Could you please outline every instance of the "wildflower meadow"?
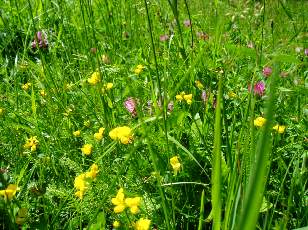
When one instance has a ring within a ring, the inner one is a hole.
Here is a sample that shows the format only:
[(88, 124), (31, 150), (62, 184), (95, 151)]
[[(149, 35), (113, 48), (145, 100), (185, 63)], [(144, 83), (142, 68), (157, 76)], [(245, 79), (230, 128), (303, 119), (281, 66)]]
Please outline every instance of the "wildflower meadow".
[(308, 1), (300, 0), (100, 0), (0, 0), (0, 229), (80, 229), (193, 230), (211, 229), (216, 230), (308, 230), (308, 24)]

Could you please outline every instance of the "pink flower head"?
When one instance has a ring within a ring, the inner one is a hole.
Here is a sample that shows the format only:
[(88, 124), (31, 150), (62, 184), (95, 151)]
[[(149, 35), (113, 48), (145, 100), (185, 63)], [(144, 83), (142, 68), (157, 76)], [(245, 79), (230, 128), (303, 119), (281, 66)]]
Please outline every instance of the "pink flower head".
[(308, 56), (308, 48), (304, 50), (305, 57), (306, 56)]
[(262, 72), (265, 77), (269, 77), (272, 73), (272, 68), (271, 68), (267, 66), (265, 67), (264, 67)]
[(161, 42), (165, 42), (165, 41), (169, 40), (169, 36), (165, 34), (166, 35), (160, 35), (160, 40)]
[(185, 21), (183, 22), (185, 27), (190, 27), (191, 25), (191, 21), (189, 19), (185, 19), (187, 20), (183, 20)]
[(207, 95), (205, 90), (203, 90), (201, 96), (202, 101), (205, 102), (206, 102), (207, 98)]
[(172, 112), (174, 108), (174, 104), (173, 101), (170, 101), (168, 104), (168, 112)]
[(47, 48), (48, 46), (47, 34), (43, 32), (39, 31), (36, 34), (34, 39), (31, 45), (33, 49), (37, 48), (37, 41), (39, 45), (39, 48)]
[(129, 97), (124, 103), (125, 108), (127, 109), (129, 113), (131, 113), (132, 116), (135, 117), (137, 116), (136, 106), (136, 102), (135, 99), (134, 99), (131, 97)]
[(204, 41), (209, 39), (209, 37), (207, 33), (203, 32), (197, 32), (196, 34), (199, 39), (204, 40)]
[(265, 88), (265, 84), (261, 81), (257, 82), (254, 86), (254, 94), (257, 95), (262, 96), (264, 94)]

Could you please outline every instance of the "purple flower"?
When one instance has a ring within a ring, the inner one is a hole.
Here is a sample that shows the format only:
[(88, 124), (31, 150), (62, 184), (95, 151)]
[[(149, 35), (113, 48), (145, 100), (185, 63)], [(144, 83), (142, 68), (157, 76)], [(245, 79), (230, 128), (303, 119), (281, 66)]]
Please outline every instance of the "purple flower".
[(203, 90), (201, 96), (202, 101), (205, 102), (206, 102), (207, 98), (207, 95), (205, 90)]
[(32, 43), (31, 44), (31, 45), (33, 49), (37, 48), (37, 41), (39, 45), (39, 48), (47, 48), (48, 46), (47, 34), (43, 32), (39, 31), (36, 34), (34, 39)]
[(254, 86), (254, 94), (257, 95), (262, 96), (264, 94), (265, 88), (265, 84), (261, 81), (257, 82)]
[(270, 67), (266, 66), (267, 67), (264, 67), (262, 72), (265, 77), (269, 77), (272, 73), (272, 69)]
[(308, 56), (308, 48), (304, 50), (305, 57), (306, 56)]
[(161, 42), (165, 42), (165, 41), (169, 40), (169, 36), (165, 34), (166, 35), (160, 35), (160, 40)]
[(190, 27), (191, 25), (191, 21), (189, 19), (185, 19), (187, 20), (183, 20), (185, 21), (183, 22), (185, 27)]
[(132, 116), (135, 117), (137, 116), (136, 106), (136, 102), (134, 98), (130, 97), (124, 102), (124, 105), (125, 107)]

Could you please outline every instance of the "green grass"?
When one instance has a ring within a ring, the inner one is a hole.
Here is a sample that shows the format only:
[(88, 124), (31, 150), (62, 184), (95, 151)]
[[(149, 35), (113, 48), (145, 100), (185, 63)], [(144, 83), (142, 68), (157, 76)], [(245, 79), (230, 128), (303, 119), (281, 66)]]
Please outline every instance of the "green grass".
[[(151, 224), (143, 229), (303, 229), (308, 226), (307, 161), (307, 74), (308, 58), (303, 51), (308, 48), (306, 1), (186, 1), (170, 0), (166, 1), (96, 0), (63, 1), (57, 0), (3, 0), (0, 4), (0, 223), (1, 229), (111, 229), (115, 220), (120, 222), (120, 229), (138, 229), (141, 218), (151, 220)], [(127, 205), (123, 212), (115, 214), (113, 200), (122, 187), (126, 198), (140, 197), (139, 211), (133, 215)], [(98, 173), (95, 179), (88, 176), (82, 200), (76, 196), (75, 178), (88, 172), (94, 163), (98, 165)], [(115, 127), (130, 126), (132, 134), (129, 145), (110, 138), (109, 133)], [(254, 94), (254, 85), (261, 81), (266, 85), (262, 95)], [(40, 39), (35, 34), (41, 30), (49, 45), (39, 48)], [(125, 108), (124, 102), (130, 98), (136, 106), (132, 114)], [(28, 139), (35, 136), (38, 142), (32, 150), (25, 145)], [(88, 81), (96, 71), (101, 80), (92, 86)], [(10, 197), (7, 187), (14, 183), (20, 189)], [(92, 144), (92, 152), (88, 155), (82, 153), (83, 144)], [(102, 140), (95, 140), (94, 135), (101, 127), (105, 128)], [(254, 126), (257, 117), (267, 118), (263, 127)], [(269, 77), (262, 75), (262, 69), (267, 66), (274, 70)], [(272, 128), (277, 124), (285, 126), (285, 132), (279, 133)], [(160, 41), (160, 35), (168, 35), (167, 41)], [(139, 74), (134, 72), (139, 64), (143, 66)], [(106, 83), (114, 83), (111, 89), (106, 88)], [(78, 137), (73, 134), (78, 129), (82, 133)], [(183, 22), (190, 19), (192, 25), (188, 26)], [(176, 155), (178, 162), (169, 162)], [(186, 96), (177, 101), (183, 91)], [(36, 48), (30, 46), (35, 40)], [(202, 99), (203, 90), (207, 98)], [(200, 81), (203, 88), (195, 82)]]

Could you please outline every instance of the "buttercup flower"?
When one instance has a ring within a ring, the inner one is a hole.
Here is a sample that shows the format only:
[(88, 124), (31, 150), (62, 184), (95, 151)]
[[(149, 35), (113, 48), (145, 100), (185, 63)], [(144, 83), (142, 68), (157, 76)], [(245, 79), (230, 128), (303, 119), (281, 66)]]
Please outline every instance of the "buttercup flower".
[(4, 109), (2, 108), (0, 108), (0, 116), (4, 113)]
[(28, 138), (26, 142), (23, 147), (26, 149), (30, 149), (31, 151), (32, 152), (36, 150), (39, 143), (39, 141), (38, 141), (36, 136), (34, 136), (29, 138)]
[(100, 128), (98, 132), (99, 133), (95, 133), (94, 135), (94, 138), (99, 141), (101, 141), (103, 137), (103, 134), (105, 129), (104, 128)]
[(100, 80), (100, 73), (97, 71), (93, 73), (90, 78), (87, 79), (88, 83), (92, 85), (96, 85)]
[(257, 127), (261, 127), (265, 124), (266, 120), (265, 118), (261, 117), (257, 117), (254, 121), (254, 125)]
[(81, 131), (79, 130), (75, 131), (74, 130), (73, 134), (75, 137), (79, 137), (81, 135)]
[(47, 96), (47, 94), (45, 90), (43, 89), (41, 90), (39, 91), (41, 92), (39, 92), (42, 97), (43, 97)]
[(275, 130), (280, 134), (284, 133), (286, 128), (286, 127), (282, 125), (278, 125), (278, 124), (272, 128)]
[(117, 197), (112, 198), (111, 202), (115, 205), (114, 210), (115, 213), (119, 213), (123, 212), (126, 206), (125, 207), (124, 192), (123, 188), (120, 188), (116, 196)]
[(238, 96), (232, 91), (231, 90), (228, 94), (229, 98), (236, 98)]
[(114, 229), (115, 228), (119, 228), (120, 226), (120, 222), (118, 221), (114, 221), (113, 224)]
[(262, 72), (265, 77), (269, 77), (272, 73), (272, 69), (270, 67), (266, 66), (267, 67), (264, 67)]
[(90, 155), (92, 152), (93, 146), (90, 144), (85, 144), (81, 149), (82, 153), (86, 155)]
[(140, 64), (138, 65), (137, 66), (134, 71), (136, 75), (137, 74), (138, 75), (143, 71), (144, 67), (144, 66)]
[(141, 197), (135, 197), (133, 198), (127, 198), (125, 199), (125, 203), (127, 206), (128, 207), (129, 207), (132, 214), (136, 214), (139, 210), (139, 208), (141, 201)]
[(94, 179), (96, 178), (99, 171), (98, 169), (98, 165), (94, 163), (94, 164), (91, 165), (90, 170), (90, 171), (86, 173), (86, 177), (89, 178)]
[(175, 174), (177, 174), (178, 171), (180, 171), (181, 165), (177, 156), (175, 156), (170, 159), (170, 163), (173, 169)]
[(87, 189), (88, 189), (89, 183), (86, 179), (87, 177), (85, 173), (83, 173), (79, 175), (75, 178), (74, 185), (74, 187), (78, 190), (75, 193), (75, 195), (81, 199), (83, 199), (83, 197)]
[(15, 184), (9, 184), (7, 188), (4, 190), (0, 190), (0, 195), (4, 197), (5, 200), (11, 200), (15, 195), (18, 190), (19, 192), (19, 189), (17, 185)]
[(196, 87), (201, 90), (202, 89), (204, 88), (203, 84), (198, 80), (196, 80), (195, 83)]
[(113, 88), (113, 83), (110, 83), (110, 82), (106, 84), (106, 89), (109, 90)]
[(28, 82), (28, 83), (23, 84), (21, 88), (26, 91), (29, 90), (30, 86), (31, 88), (31, 83)]
[(150, 227), (151, 220), (142, 218), (140, 218), (135, 224), (135, 229), (138, 230), (148, 230)]
[(132, 129), (127, 126), (122, 126), (124, 127), (119, 127), (115, 128), (109, 132), (109, 134), (110, 138), (114, 140), (118, 140), (123, 144), (127, 144), (131, 143), (131, 142), (133, 138), (132, 133)]

